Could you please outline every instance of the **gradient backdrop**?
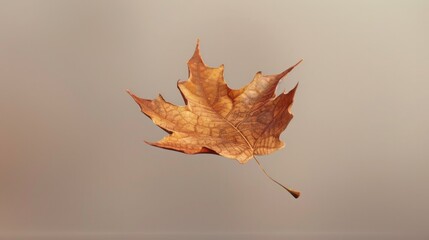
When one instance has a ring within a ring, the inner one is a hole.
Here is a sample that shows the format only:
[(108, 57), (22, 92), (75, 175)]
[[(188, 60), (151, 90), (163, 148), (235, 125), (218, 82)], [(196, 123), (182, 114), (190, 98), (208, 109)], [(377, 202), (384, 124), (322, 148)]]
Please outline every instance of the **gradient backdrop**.
[[(284, 239), (429, 239), (429, 2), (423, 1), (313, 1), (0, 1), (0, 239)], [(253, 160), (245, 165), (214, 155), (187, 155), (148, 146), (142, 140), (156, 141), (166, 134), (151, 122), (125, 92), (127, 88), (144, 98), (155, 98), (159, 92), (171, 103), (184, 104), (175, 81), (187, 78), (187, 61), (193, 53), (197, 37), (201, 39), (201, 52), (207, 64), (213, 66), (225, 64), (225, 77), (230, 87), (238, 88), (250, 81), (259, 69), (267, 74), (278, 73), (300, 60), (305, 59), (279, 86), (278, 92), (300, 83), (293, 108), (295, 117), (282, 137), (287, 146), (273, 155), (259, 157), (269, 173), (282, 183), (302, 191), (302, 197), (297, 200), (266, 178)]]

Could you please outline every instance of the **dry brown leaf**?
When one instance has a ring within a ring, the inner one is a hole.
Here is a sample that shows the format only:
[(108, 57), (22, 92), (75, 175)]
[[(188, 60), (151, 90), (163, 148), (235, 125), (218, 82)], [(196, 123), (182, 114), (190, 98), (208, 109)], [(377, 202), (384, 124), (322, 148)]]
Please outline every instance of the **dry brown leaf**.
[[(205, 65), (200, 55), (199, 44), (198, 41), (195, 51), (188, 63), (189, 77), (187, 81), (178, 81), (177, 85), (185, 101), (186, 106), (177, 106), (167, 102), (160, 94), (154, 101), (140, 98), (128, 91), (144, 113), (156, 124), (170, 134), (159, 141), (147, 144), (159, 147), (179, 151), (190, 154), (203, 153), (213, 153), (245, 163), (253, 158), (259, 163), (255, 156), (269, 154), (283, 147), (284, 143), (278, 138), (285, 129), (292, 118), (291, 108), (297, 85), (290, 91), (276, 96), (275, 91), (279, 81), (291, 71), (298, 63), (277, 75), (264, 75), (260, 72), (256, 73), (253, 80), (246, 86), (237, 90), (230, 89), (226, 84), (223, 76), (224, 66), (213, 68)], [(260, 167), (268, 177), (297, 197), (299, 196), (299, 192), (288, 189), (270, 177), (260, 165)]]

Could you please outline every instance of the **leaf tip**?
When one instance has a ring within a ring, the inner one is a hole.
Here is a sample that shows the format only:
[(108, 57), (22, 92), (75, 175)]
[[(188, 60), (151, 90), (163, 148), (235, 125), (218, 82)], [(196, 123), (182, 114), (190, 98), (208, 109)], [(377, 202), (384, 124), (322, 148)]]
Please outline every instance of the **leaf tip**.
[(157, 146), (155, 143), (144, 140), (145, 143), (152, 146)]
[(293, 93), (294, 95), (299, 85), (299, 82), (297, 82), (297, 84), (295, 86), (291, 91), (293, 91)]
[(161, 94), (158, 94), (157, 99), (162, 101), (166, 101), (165, 100)]
[(196, 47), (195, 48), (194, 55), (198, 54), (199, 56), (200, 52), (200, 42), (199, 38), (197, 38)]
[(277, 78), (280, 79), (284, 77), (290, 72), (304, 60), (302, 59), (295, 64), (284, 71), (277, 75)]
[(126, 89), (126, 91), (138, 104), (139, 102), (139, 98), (135, 95), (128, 89)]
[(130, 96), (134, 98), (135, 95), (132, 93), (130, 89), (126, 89), (126, 91)]
[(296, 91), (299, 85), (299, 82), (297, 82), (297, 83), (292, 89), (287, 92), (285, 88), (285, 90), (283, 90), (283, 94), (286, 95), (291, 95), (289, 96), (294, 97)]
[(200, 54), (200, 41), (198, 37), (197, 40), (197, 41), (193, 56), (189, 59), (188, 64), (189, 66), (192, 63), (200, 63), (204, 64), (204, 63)]

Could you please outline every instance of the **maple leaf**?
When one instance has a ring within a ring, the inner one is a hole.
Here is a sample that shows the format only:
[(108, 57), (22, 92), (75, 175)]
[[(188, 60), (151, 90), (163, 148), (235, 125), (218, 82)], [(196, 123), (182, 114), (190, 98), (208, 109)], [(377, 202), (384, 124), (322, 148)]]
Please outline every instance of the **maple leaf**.
[(188, 62), (189, 78), (185, 81), (178, 81), (177, 85), (186, 104), (185, 106), (177, 106), (168, 102), (160, 95), (154, 100), (140, 98), (127, 90), (140, 107), (142, 112), (152, 119), (154, 123), (171, 134), (156, 142), (145, 142), (151, 145), (167, 149), (179, 151), (190, 154), (205, 153), (213, 153), (245, 163), (254, 158), (267, 176), (272, 180), (284, 188), (297, 198), (300, 193), (287, 188), (269, 176), (254, 155), (267, 155), (285, 146), (279, 137), (285, 129), (292, 118), (291, 107), (298, 84), (291, 90), (276, 96), (275, 91), (279, 81), (291, 71), (298, 63), (279, 74), (273, 75), (264, 75), (258, 71), (252, 81), (243, 88), (236, 90), (230, 89), (224, 81), (224, 65), (215, 68), (209, 67), (202, 61), (198, 40), (194, 54)]

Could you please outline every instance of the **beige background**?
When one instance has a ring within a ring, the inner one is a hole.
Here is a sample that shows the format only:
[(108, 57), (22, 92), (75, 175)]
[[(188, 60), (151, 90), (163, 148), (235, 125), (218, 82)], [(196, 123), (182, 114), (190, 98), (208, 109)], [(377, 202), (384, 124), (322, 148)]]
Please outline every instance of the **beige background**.
[[(429, 69), (429, 5), (427, 1), (0, 1), (0, 239), (47, 239), (181, 239), (214, 239), (222, 237), (232, 239), (289, 238), (304, 239), (390, 239), (407, 235), (407, 240), (429, 237)], [(302, 198), (296, 200), (265, 177), (253, 161), (245, 165), (214, 155), (188, 155), (147, 146), (142, 140), (156, 141), (166, 134), (143, 115), (124, 89), (128, 88), (140, 96), (153, 99), (159, 92), (172, 103), (183, 104), (175, 81), (187, 78), (186, 60), (191, 56), (198, 36), (201, 40), (201, 50), (206, 63), (214, 67), (225, 63), (225, 78), (232, 88), (244, 86), (259, 69), (267, 74), (280, 72), (303, 58), (304, 62), (279, 85), (279, 92), (300, 82), (293, 109), (295, 117), (282, 137), (288, 144), (285, 149), (260, 159), (272, 176), (281, 182), (302, 191)]]

